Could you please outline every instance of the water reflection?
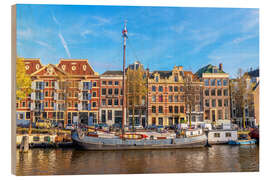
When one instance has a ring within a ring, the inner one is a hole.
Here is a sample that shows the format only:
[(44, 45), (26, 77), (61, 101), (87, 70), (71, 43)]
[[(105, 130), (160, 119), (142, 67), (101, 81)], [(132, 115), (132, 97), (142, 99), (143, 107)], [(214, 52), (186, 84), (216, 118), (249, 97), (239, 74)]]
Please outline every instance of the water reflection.
[(17, 150), (17, 168), (16, 166), (17, 175), (34, 175), (57, 174), (105, 174), (128, 173), (173, 173), (196, 172), (227, 172), (250, 171), (259, 171), (259, 148), (257, 145), (251, 146), (231, 146), (225, 145), (223, 146), (214, 146), (211, 148), (187, 149), (165, 150), (140, 150), (118, 151), (87, 151), (72, 149), (33, 149), (26, 153), (20, 153)]

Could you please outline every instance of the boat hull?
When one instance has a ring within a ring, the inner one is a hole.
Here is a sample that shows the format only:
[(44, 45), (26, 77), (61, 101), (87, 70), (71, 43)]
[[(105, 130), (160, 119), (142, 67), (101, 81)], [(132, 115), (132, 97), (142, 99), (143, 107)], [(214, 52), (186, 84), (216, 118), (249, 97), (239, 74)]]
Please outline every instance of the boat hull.
[(228, 144), (231, 145), (247, 145), (256, 144), (256, 140), (252, 140), (254, 139), (250, 140), (245, 140), (233, 141), (229, 141)]
[(140, 140), (130, 140), (102, 138), (85, 136), (83, 138), (79, 138), (77, 134), (78, 133), (73, 133), (72, 136), (73, 141), (77, 147), (88, 150), (95, 150), (93, 151), (100, 150), (135, 150), (139, 149), (143, 150), (160, 149), (173, 149), (190, 148), (194, 148), (203, 147), (206, 145), (207, 137), (204, 135), (193, 137), (185, 138), (181, 138), (153, 140), (142, 139)]

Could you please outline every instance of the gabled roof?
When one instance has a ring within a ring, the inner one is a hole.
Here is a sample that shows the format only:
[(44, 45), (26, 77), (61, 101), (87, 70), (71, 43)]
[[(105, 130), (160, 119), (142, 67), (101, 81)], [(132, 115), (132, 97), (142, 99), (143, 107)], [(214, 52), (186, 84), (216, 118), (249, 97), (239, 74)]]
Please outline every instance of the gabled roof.
[(89, 75), (95, 75), (95, 71), (93, 69), (89, 64), (87, 59), (60, 59), (60, 61), (58, 65), (56, 66), (71, 75), (84, 75), (82, 76)]
[(123, 75), (123, 71), (116, 70), (114, 71), (107, 71), (102, 74), (103, 75)]
[(23, 58), (23, 61), (25, 65), (26, 73), (30, 75), (31, 74), (41, 69), (44, 66), (41, 63), (39, 58)]
[(170, 77), (172, 75), (172, 71), (154, 71), (150, 74), (149, 78), (153, 78), (152, 79), (154, 78), (154, 74), (157, 73), (159, 74), (161, 79), (164, 79)]
[(259, 69), (255, 69), (257, 70), (249, 71), (248, 74), (251, 78), (252, 77), (259, 77)]
[(69, 74), (63, 71), (59, 68), (52, 64), (48, 64), (37, 71), (31, 74), (31, 76), (55, 76), (60, 75), (57, 73), (60, 73), (64, 75), (65, 75)]
[(208, 64), (208, 65), (203, 67), (198, 70), (195, 74), (196, 75), (199, 77), (202, 77), (202, 74), (205, 73), (213, 73), (213, 69), (216, 68), (217, 70), (218, 71), (214, 73), (226, 73), (222, 70), (221, 70), (216, 66), (214, 66), (210, 64)]

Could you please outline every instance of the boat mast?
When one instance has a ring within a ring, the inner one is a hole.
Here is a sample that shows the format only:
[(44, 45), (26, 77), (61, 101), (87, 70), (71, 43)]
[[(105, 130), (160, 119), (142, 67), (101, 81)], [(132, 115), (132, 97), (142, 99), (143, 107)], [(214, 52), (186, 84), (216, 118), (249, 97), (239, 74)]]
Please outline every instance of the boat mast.
[(123, 78), (122, 82), (123, 96), (122, 112), (122, 131), (124, 134), (125, 122), (126, 115), (125, 110), (125, 106), (126, 102), (125, 95), (126, 97), (125, 90), (126, 92), (125, 87), (125, 57), (126, 45), (127, 33), (126, 22), (125, 20), (124, 27), (124, 28), (122, 32), (122, 36), (124, 41), (123, 42)]

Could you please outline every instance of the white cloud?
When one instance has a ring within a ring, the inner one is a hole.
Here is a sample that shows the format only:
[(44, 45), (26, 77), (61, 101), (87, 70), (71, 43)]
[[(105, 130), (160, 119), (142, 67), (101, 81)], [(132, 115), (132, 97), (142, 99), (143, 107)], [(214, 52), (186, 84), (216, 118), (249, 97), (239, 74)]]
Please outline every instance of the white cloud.
[(255, 34), (251, 34), (253, 35), (248, 35), (234, 39), (232, 42), (235, 44), (238, 44), (249, 39), (251, 39), (255, 37), (257, 37), (257, 35)]
[(61, 33), (58, 33), (58, 35), (64, 48), (65, 48), (65, 50), (69, 58), (71, 58), (71, 55), (67, 44), (64, 38)]
[(38, 40), (33, 41), (40, 45), (44, 47), (46, 47), (52, 49), (52, 48), (48, 43)]
[(97, 16), (93, 16), (91, 17), (99, 23), (96, 25), (102, 25), (107, 24), (111, 22), (111, 20), (103, 17)]
[(18, 29), (17, 34), (18, 39), (24, 39), (28, 40), (32, 38), (33, 37), (33, 33), (32, 29), (28, 28), (26, 29), (19, 30)]
[(52, 18), (54, 22), (58, 25), (60, 25), (59, 21), (58, 21), (54, 15), (52, 15)]

